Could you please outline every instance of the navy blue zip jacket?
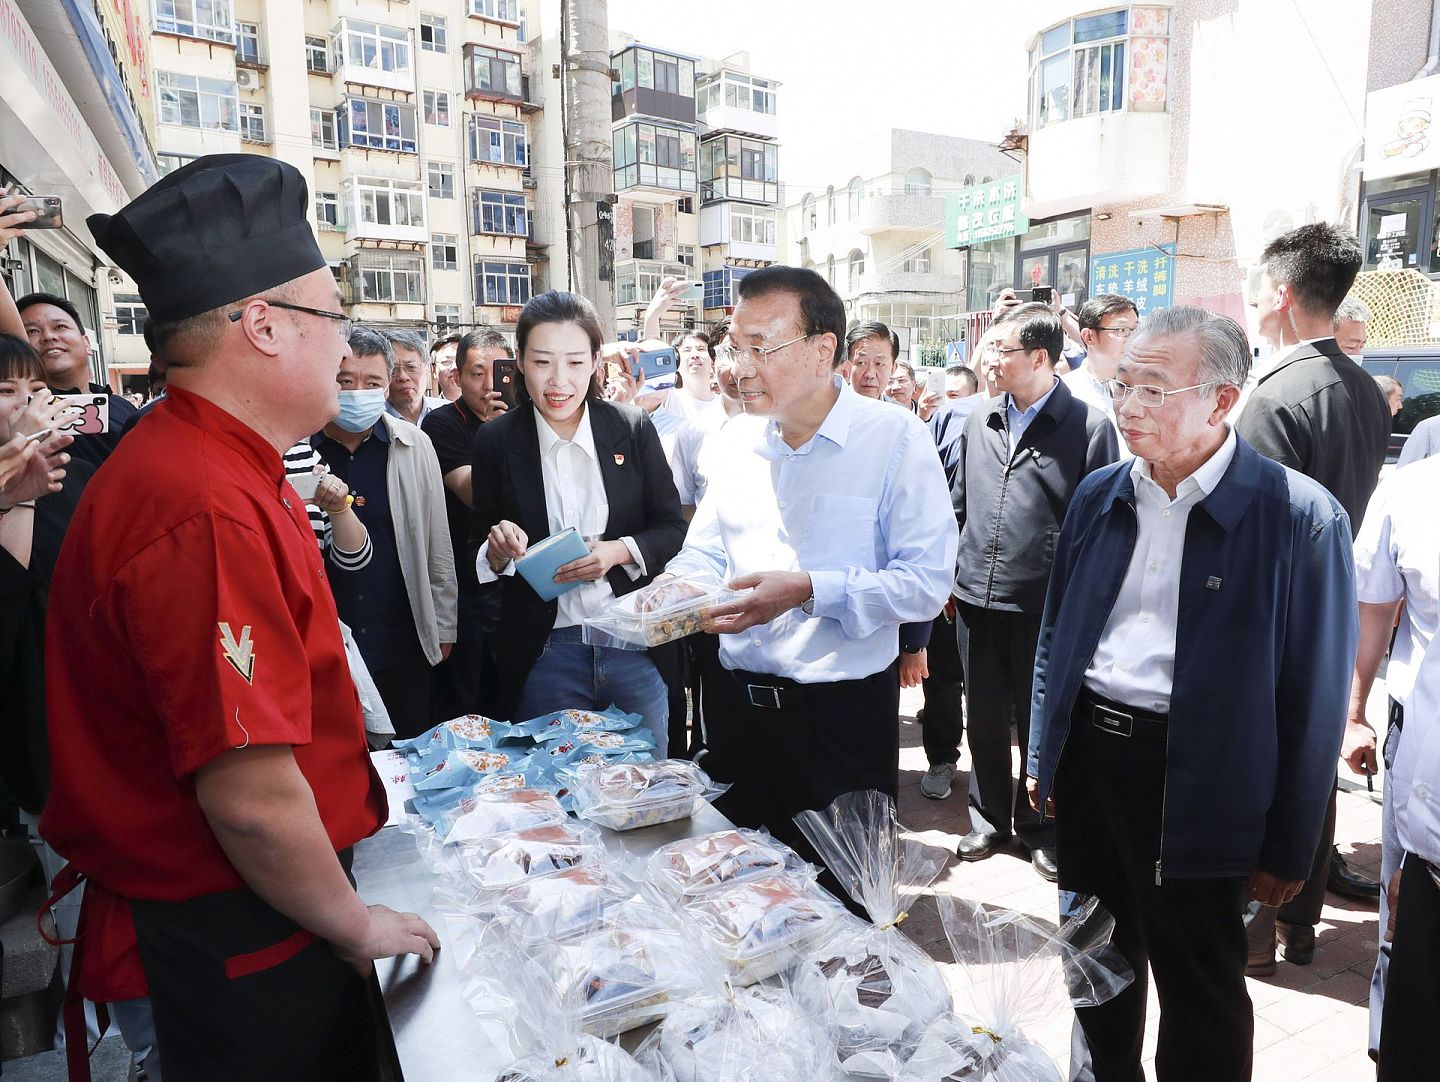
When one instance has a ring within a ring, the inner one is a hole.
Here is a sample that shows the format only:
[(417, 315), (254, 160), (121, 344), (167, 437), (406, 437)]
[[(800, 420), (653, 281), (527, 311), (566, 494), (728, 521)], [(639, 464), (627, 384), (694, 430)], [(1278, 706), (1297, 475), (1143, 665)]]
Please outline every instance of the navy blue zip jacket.
[[(1315, 481), (1264, 458), (1240, 438), (1232, 462), (1214, 490), (1188, 516), (1180, 578), (1175, 664), (1168, 728), (1161, 848), (1156, 875), (1180, 878), (1248, 876), (1257, 867), (1287, 881), (1308, 878), (1335, 775), (1359, 635), (1349, 521), (1339, 503)], [(1036, 662), (1027, 771), (1037, 779), (1041, 804), (1049, 794), (1069, 736), (1073, 707), (1133, 553), (1138, 528), (1130, 460), (1093, 472), (1081, 482), (1065, 516), (1047, 592)]]

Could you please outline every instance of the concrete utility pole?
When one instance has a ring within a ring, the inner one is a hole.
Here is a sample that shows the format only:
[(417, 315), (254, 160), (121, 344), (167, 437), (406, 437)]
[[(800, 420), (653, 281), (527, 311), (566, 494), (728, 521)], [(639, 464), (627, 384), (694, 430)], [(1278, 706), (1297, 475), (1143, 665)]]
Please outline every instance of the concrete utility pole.
[(608, 40), (608, 0), (562, 0), (562, 54), (564, 93), (562, 108), (566, 165), (567, 229), (571, 271), (571, 289), (590, 300), (598, 311), (607, 341), (614, 338), (614, 207), (611, 132), (612, 73)]

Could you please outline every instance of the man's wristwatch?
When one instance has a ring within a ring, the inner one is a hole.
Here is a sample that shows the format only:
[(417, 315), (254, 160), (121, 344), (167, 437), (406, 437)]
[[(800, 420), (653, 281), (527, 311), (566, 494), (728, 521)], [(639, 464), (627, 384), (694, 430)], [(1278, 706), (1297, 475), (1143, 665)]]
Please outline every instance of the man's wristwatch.
[(814, 616), (815, 595), (812, 586), (812, 591), (806, 600), (799, 606), (801, 610), (806, 616)]

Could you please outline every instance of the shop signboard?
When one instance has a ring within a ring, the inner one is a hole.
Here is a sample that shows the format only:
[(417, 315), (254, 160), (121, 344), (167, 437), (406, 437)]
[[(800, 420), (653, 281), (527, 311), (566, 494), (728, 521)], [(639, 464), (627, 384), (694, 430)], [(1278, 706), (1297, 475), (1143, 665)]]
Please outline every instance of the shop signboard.
[(1025, 233), (1029, 227), (1029, 219), (1020, 211), (1023, 188), (1020, 174), (997, 178), (988, 183), (971, 186), (946, 194), (946, 248), (963, 248), (990, 241), (1000, 240)]
[(1174, 304), (1175, 244), (1171, 243), (1147, 248), (1095, 255), (1090, 260), (1090, 296), (1105, 293), (1122, 295), (1132, 300), (1141, 316), (1149, 311), (1170, 307)]
[(1369, 181), (1428, 171), (1440, 167), (1440, 127), (1432, 131), (1434, 112), (1440, 104), (1440, 74), (1420, 80), (1406, 82), (1371, 92), (1366, 99), (1364, 180)]

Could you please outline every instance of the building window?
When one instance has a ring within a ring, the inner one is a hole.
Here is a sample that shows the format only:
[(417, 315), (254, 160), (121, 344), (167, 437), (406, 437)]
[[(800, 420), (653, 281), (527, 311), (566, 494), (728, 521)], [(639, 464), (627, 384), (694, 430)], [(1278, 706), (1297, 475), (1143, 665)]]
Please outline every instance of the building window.
[(480, 45), (465, 45), (466, 96), (486, 96), (522, 100), (522, 89), (520, 55), (514, 52)]
[(118, 333), (122, 335), (142, 335), (143, 325), (148, 315), (147, 310), (137, 295), (116, 294), (115, 299), (115, 315), (118, 322)]
[(682, 198), (677, 199), (675, 203), (677, 214), (694, 214), (694, 202), (693, 197), (686, 196)]
[(409, 35), (405, 29), (364, 21), (344, 19), (332, 34), (332, 43), (338, 62), (352, 67), (386, 72), (393, 75), (407, 73), (411, 68)]
[(529, 215), (524, 194), (474, 189), (471, 194), (472, 233), (478, 235), (485, 234), (524, 237), (529, 234)]
[(929, 273), (931, 269), (931, 253), (928, 248), (912, 254), (904, 260), (902, 269), (906, 273)]
[(444, 16), (422, 13), (420, 17), (419, 29), (421, 50), (437, 53), (446, 53), (448, 49), (448, 43), (447, 22)]
[(474, 16), (514, 24), (518, 24), (520, 18), (519, 13), (519, 0), (470, 0), (469, 13)]
[(365, 251), (352, 256), (350, 278), (353, 303), (424, 303), (423, 286), (424, 272), (423, 257), (415, 253), (375, 251)]
[(351, 182), (354, 189), (359, 221), (368, 224), (407, 227), (423, 227), (425, 223), (423, 194), (418, 183), (379, 177), (366, 177), (360, 176)]
[(458, 239), (455, 234), (431, 234), (431, 265), (434, 270), (458, 270)]
[(196, 156), (179, 154), (163, 153), (156, 153), (158, 172), (161, 177), (166, 176), (177, 169), (195, 160)]
[(450, 126), (449, 94), (445, 91), (425, 90), (423, 94), (424, 114), (425, 123), (437, 126), (446, 127)]
[(718, 270), (705, 272), (703, 276), (704, 296), (703, 305), (705, 309), (729, 307), (734, 304), (734, 287), (749, 271), (749, 269), (732, 267), (728, 265)]
[(814, 231), (817, 227), (818, 223), (814, 197), (807, 193), (802, 200), (800, 229), (802, 234)]
[(655, 90), (673, 94), (679, 93), (679, 67), (677, 58), (656, 55), (654, 59), (654, 76)]
[(1165, 111), (1168, 95), (1169, 11), (1162, 7), (1135, 6), (1067, 20), (1039, 34), (1030, 53), (1029, 116), (1032, 130), (1071, 119), (1127, 110)]
[(691, 245), (677, 245), (677, 261), (692, 271), (696, 268), (697, 252), (695, 246)]
[(848, 259), (848, 289), (853, 292), (859, 288), (860, 281), (865, 272), (865, 257), (862, 251), (855, 249), (850, 252)]
[(235, 132), (239, 130), (236, 83), (157, 70), (157, 86), (160, 92), (160, 123), (199, 129)]
[(695, 95), (695, 64), (690, 59), (662, 53), (643, 47), (631, 47), (612, 57), (612, 65), (620, 70), (621, 79), (616, 92), (621, 93), (639, 87), (691, 98)]
[(259, 29), (257, 24), (249, 22), (237, 22), (236, 27), (237, 34), (236, 43), (236, 62), (242, 64), (260, 64)]
[(305, 40), (306, 66), (308, 72), (325, 75), (330, 74), (327, 40), (322, 37), (306, 35)]
[(974, 174), (966, 174), (963, 180), (963, 186), (968, 187), (974, 186), (976, 182)]
[(342, 230), (340, 215), (340, 204), (338, 193), (316, 191), (314, 200), (315, 214), (318, 230), (323, 231), (338, 231)]
[(502, 120), (498, 118), (471, 114), (467, 131), (467, 156), (469, 161), (525, 167), (528, 162), (528, 133), (524, 123)]
[(416, 152), (416, 110), (414, 104), (409, 104), (351, 99), (336, 110), (339, 140), (341, 145), (412, 153)]
[(255, 143), (267, 143), (265, 113), (262, 105), (248, 102), (239, 103), (239, 115), (241, 136), (243, 140)]
[(837, 220), (837, 213), (835, 191), (833, 186), (827, 187), (826, 208), (827, 225), (834, 226)]
[(775, 209), (735, 206), (730, 211), (731, 231), (730, 240), (734, 242), (774, 246), (776, 244), (777, 218)]
[(155, 27), (158, 31), (233, 44), (233, 0), (155, 0)]
[(335, 115), (327, 110), (316, 108), (310, 108), (311, 141), (313, 146), (323, 149), (336, 150), (337, 146), (335, 123)]
[(531, 283), (529, 264), (521, 262), (495, 261), (486, 260), (475, 263), (475, 293), (480, 302), (487, 305), (524, 305), (530, 298)]
[(696, 186), (696, 137), (694, 131), (646, 122), (629, 123), (612, 134), (612, 159), (617, 190), (640, 186), (693, 193)]
[(726, 70), (721, 77), (715, 79), (697, 91), (697, 109), (702, 112), (721, 107), (735, 108), (773, 116), (776, 112), (776, 97), (773, 82), (755, 78), (746, 74)]
[(429, 195), (433, 198), (451, 199), (455, 198), (455, 165), (448, 163), (432, 162), (428, 162), (427, 171), (428, 187)]
[(437, 331), (443, 332), (450, 328), (457, 328), (460, 324), (460, 304), (435, 304), (434, 309), (434, 324)]
[(924, 169), (919, 167), (907, 171), (904, 178), (904, 194), (911, 195), (930, 196), (932, 188), (932, 181), (930, 173)]
[(850, 219), (859, 219), (863, 202), (863, 181), (858, 177), (854, 177), (850, 183), (848, 189), (848, 211)]

